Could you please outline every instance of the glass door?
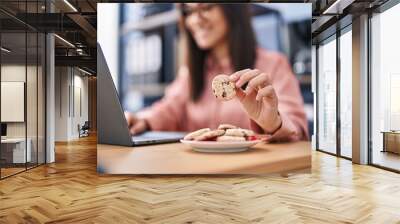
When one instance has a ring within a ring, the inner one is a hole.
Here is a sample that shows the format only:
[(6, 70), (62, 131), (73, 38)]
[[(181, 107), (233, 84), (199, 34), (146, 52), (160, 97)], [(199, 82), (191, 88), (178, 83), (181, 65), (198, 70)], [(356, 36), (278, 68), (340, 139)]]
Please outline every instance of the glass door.
[(26, 101), (27, 105), (27, 151), (31, 153), (27, 154), (30, 158), (27, 162), (27, 169), (37, 166), (38, 162), (38, 141), (37, 137), (38, 127), (38, 93), (38, 65), (37, 67), (38, 59), (38, 51), (37, 47), (38, 43), (38, 37), (37, 32), (29, 31), (27, 34), (27, 53), (28, 51), (27, 60), (27, 97)]
[(374, 14), (371, 19), (371, 68), (370, 89), (371, 93), (370, 98), (370, 139), (372, 143), (370, 151), (370, 163), (379, 166), (394, 170), (400, 171), (400, 102), (399, 98), (400, 94), (400, 66), (398, 54), (400, 51), (400, 34), (397, 29), (400, 18), (400, 3), (382, 12)]
[(340, 155), (348, 158), (352, 158), (352, 32), (351, 25), (342, 30), (339, 40), (339, 44), (340, 76), (340, 88), (339, 86), (340, 92), (339, 94), (340, 98), (340, 108), (339, 106), (340, 114)]
[[(28, 168), (36, 167), (38, 165), (44, 163), (45, 158), (44, 131), (44, 121), (45, 106), (44, 102), (45, 96), (44, 74), (45, 56), (45, 35), (32, 28), (27, 27), (27, 139), (28, 145), (27, 150), (31, 152), (30, 157), (30, 162), (26, 163)], [(32, 2), (28, 2), (27, 11), (29, 13), (44, 13), (45, 9), (42, 8), (45, 2), (36, 1)], [(37, 20), (37, 17), (33, 18)]]
[(45, 123), (46, 125), (45, 116), (46, 105), (45, 103), (46, 95), (45, 97), (46, 91), (45, 77), (46, 53), (45, 49), (46, 41), (45, 34), (39, 32), (38, 37), (38, 61), (37, 68), (38, 72), (37, 77), (37, 96), (38, 94), (37, 101), (38, 104), (37, 107), (37, 161), (38, 165), (45, 163), (46, 159), (45, 130)]
[(338, 31), (333, 35), (320, 43), (317, 50), (317, 116), (317, 149), (321, 151), (349, 159), (352, 158), (352, 70), (352, 28), (351, 24)]
[(25, 31), (21, 32), (2, 32), (1, 35), (1, 88), (1, 120), (2, 128), (1, 151), (1, 174), (3, 178), (26, 170), (26, 162), (30, 162), (31, 156), (31, 151), (27, 150), (27, 145), (29, 149), (29, 144), (27, 140), (26, 97), (26, 92), (27, 68), (26, 64), (27, 58), (27, 50), (26, 46), (27, 38)]
[[(0, 21), (0, 45), (1, 49), (0, 60), (0, 79), (1, 83), (0, 88), (1, 92), (0, 107), (1, 134), (0, 155), (0, 179), (4, 178), (37, 166), (37, 165), (45, 163), (45, 94), (46, 90), (45, 81), (45, 61), (46, 57), (45, 46), (45, 35), (34, 28), (10, 16), (0, 12), (0, 20), (7, 20), (8, 24)], [(45, 13), (44, 1), (23, 2), (19, 2), (17, 11), (22, 15), (25, 13)], [(0, 6), (6, 6), (14, 2), (1, 2)]]
[(317, 79), (318, 109), (317, 107), (318, 118), (317, 149), (323, 151), (334, 154), (336, 154), (337, 148), (336, 134), (337, 130), (336, 119), (336, 94), (337, 96), (336, 85), (337, 69), (336, 60), (337, 62), (336, 54), (337, 50), (336, 43), (336, 35), (333, 35), (318, 46), (317, 53), (317, 61), (318, 65), (317, 74)]

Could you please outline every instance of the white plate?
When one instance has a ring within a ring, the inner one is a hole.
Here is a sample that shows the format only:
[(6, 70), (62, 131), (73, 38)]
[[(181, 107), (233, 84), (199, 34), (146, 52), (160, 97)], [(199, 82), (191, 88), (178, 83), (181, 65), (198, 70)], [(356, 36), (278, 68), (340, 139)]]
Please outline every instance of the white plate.
[(226, 152), (240, 152), (245, 151), (250, 147), (262, 141), (260, 140), (244, 141), (232, 142), (228, 142), (206, 141), (195, 141), (181, 140), (182, 143), (188, 145), (192, 147), (194, 151), (203, 152), (213, 152), (217, 153)]

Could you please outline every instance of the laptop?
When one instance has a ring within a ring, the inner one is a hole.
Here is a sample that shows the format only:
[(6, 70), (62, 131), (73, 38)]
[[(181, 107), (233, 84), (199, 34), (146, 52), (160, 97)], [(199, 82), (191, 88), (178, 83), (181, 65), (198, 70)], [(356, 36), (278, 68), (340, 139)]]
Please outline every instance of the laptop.
[(126, 146), (137, 146), (153, 144), (168, 143), (177, 142), (184, 137), (185, 133), (181, 132), (173, 132), (149, 131), (139, 135), (132, 136), (129, 131), (128, 125), (121, 105), (119, 99), (111, 74), (105, 59), (101, 46), (97, 43), (97, 115), (98, 143), (101, 144), (108, 144)]

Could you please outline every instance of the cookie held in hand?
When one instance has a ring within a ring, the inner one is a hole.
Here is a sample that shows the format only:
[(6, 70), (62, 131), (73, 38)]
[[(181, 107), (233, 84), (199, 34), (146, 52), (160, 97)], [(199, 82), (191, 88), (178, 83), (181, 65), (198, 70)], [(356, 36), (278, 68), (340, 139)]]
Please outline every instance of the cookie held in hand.
[(231, 100), (236, 94), (235, 87), (235, 83), (229, 80), (229, 76), (221, 74), (222, 75), (219, 75), (215, 76), (212, 82), (212, 87), (213, 93), (217, 99), (224, 100)]

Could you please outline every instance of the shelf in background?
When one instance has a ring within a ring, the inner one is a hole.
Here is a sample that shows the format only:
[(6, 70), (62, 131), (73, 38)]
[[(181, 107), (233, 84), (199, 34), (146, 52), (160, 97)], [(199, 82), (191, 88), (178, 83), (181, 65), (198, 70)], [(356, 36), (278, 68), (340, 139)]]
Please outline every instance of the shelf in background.
[(166, 88), (169, 85), (167, 84), (163, 84), (156, 83), (152, 84), (139, 84), (131, 85), (130, 87), (130, 91), (140, 92), (142, 94), (147, 97), (152, 97), (163, 96)]
[(302, 74), (304, 75), (297, 75), (297, 77), (299, 81), (300, 84), (303, 85), (311, 85), (312, 83), (312, 76), (307, 74)]
[(153, 29), (169, 24), (177, 22), (179, 17), (179, 11), (175, 9), (176, 10), (172, 10), (143, 18), (138, 21), (131, 22), (127, 22), (122, 25), (121, 34), (125, 35), (130, 32), (139, 31), (145, 31)]

